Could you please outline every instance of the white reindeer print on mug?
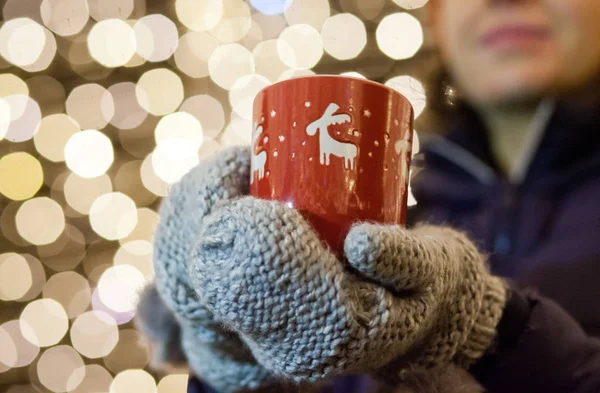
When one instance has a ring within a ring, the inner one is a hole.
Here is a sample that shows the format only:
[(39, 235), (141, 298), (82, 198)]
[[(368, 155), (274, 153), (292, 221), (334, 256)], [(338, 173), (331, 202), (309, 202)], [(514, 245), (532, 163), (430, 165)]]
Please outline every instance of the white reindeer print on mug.
[(345, 168), (355, 169), (355, 160), (357, 156), (357, 148), (354, 144), (341, 142), (334, 139), (329, 135), (328, 128), (329, 126), (337, 124), (350, 123), (351, 119), (349, 115), (345, 114), (334, 114), (340, 107), (336, 104), (331, 102), (322, 116), (317, 120), (308, 125), (306, 131), (309, 136), (313, 136), (319, 131), (320, 164), (325, 165), (330, 165), (330, 158), (331, 154), (344, 159), (344, 164)]
[(267, 151), (262, 151), (255, 155), (256, 143), (263, 131), (263, 127), (258, 125), (257, 123), (254, 123), (254, 128), (252, 136), (252, 145), (251, 168), (251, 184), (254, 183), (254, 176), (256, 172), (259, 180), (263, 178), (265, 174), (265, 168), (267, 157)]

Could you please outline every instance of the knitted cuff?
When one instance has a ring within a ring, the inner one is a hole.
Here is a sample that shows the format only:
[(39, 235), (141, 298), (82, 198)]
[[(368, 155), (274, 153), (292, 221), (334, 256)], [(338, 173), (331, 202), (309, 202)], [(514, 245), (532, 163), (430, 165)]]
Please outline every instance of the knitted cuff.
[(502, 279), (490, 275), (487, 279), (485, 292), (483, 298), (481, 308), (465, 344), (460, 348), (454, 360), (455, 363), (465, 368), (469, 368), (487, 352), (492, 347), (497, 336), (497, 327), (501, 319), (506, 302), (507, 296), (507, 288), (506, 284)]

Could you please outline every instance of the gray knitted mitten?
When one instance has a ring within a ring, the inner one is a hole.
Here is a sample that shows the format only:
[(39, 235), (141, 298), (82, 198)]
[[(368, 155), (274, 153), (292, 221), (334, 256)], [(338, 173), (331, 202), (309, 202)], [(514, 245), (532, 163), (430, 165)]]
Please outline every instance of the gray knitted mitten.
[(248, 148), (234, 148), (223, 151), (203, 162), (172, 187), (168, 197), (164, 200), (159, 212), (159, 222), (155, 235), (154, 267), (156, 287), (165, 303), (174, 313), (181, 328), (182, 346), (190, 368), (196, 375), (221, 393), (256, 392), (278, 391), (278, 385), (267, 371), (256, 362), (251, 352), (235, 333), (228, 331), (199, 301), (189, 282), (189, 258), (199, 225), (219, 202), (246, 194), (248, 190), (250, 163), (250, 154)]
[(239, 333), (260, 363), (273, 372), (298, 381), (316, 381), (343, 374), (374, 372), (394, 381), (411, 367), (424, 368), (453, 363), (467, 366), (483, 355), (493, 342), (505, 302), (506, 290), (503, 281), (487, 273), (484, 258), (463, 234), (446, 228), (429, 227), (407, 230), (400, 227), (363, 224), (352, 228), (345, 242), (346, 256), (355, 273), (351, 272), (324, 246), (310, 226), (298, 212), (281, 203), (245, 197), (221, 206), (203, 220), (193, 255), (191, 278), (200, 301), (218, 318)]

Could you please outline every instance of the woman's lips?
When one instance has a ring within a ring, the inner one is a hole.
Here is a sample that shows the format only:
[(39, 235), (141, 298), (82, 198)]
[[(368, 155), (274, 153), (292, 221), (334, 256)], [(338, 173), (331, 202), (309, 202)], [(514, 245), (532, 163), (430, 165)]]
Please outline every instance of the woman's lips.
[(483, 36), (482, 43), (485, 47), (515, 47), (527, 45), (548, 39), (550, 35), (549, 29), (541, 27), (528, 25), (505, 25), (492, 29)]

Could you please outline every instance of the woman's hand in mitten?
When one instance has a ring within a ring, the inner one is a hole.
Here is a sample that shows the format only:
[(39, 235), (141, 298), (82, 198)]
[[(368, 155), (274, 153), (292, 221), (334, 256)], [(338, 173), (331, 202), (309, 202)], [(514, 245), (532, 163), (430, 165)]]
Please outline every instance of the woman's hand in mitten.
[(250, 153), (248, 148), (233, 148), (221, 152), (201, 163), (171, 188), (159, 211), (159, 222), (154, 239), (155, 287), (168, 308), (174, 313), (181, 330), (181, 344), (189, 367), (195, 375), (221, 393), (277, 391), (277, 384), (269, 373), (256, 362), (252, 354), (235, 333), (225, 330), (223, 326), (198, 300), (189, 280), (190, 254), (200, 225), (217, 203), (248, 194), (250, 163)]
[(364, 224), (353, 227), (345, 242), (345, 252), (351, 270), (337, 259), (298, 212), (281, 203), (245, 197), (219, 207), (203, 221), (193, 255), (190, 276), (200, 300), (216, 317), (238, 333), (260, 363), (273, 372), (298, 381), (316, 381), (343, 374), (373, 372), (392, 379), (411, 367), (430, 367), (452, 363), (468, 365), (483, 355), (492, 344), (505, 302), (506, 292), (503, 281), (488, 274), (484, 258), (464, 235), (447, 228), (429, 227), (407, 230), (400, 227)]

